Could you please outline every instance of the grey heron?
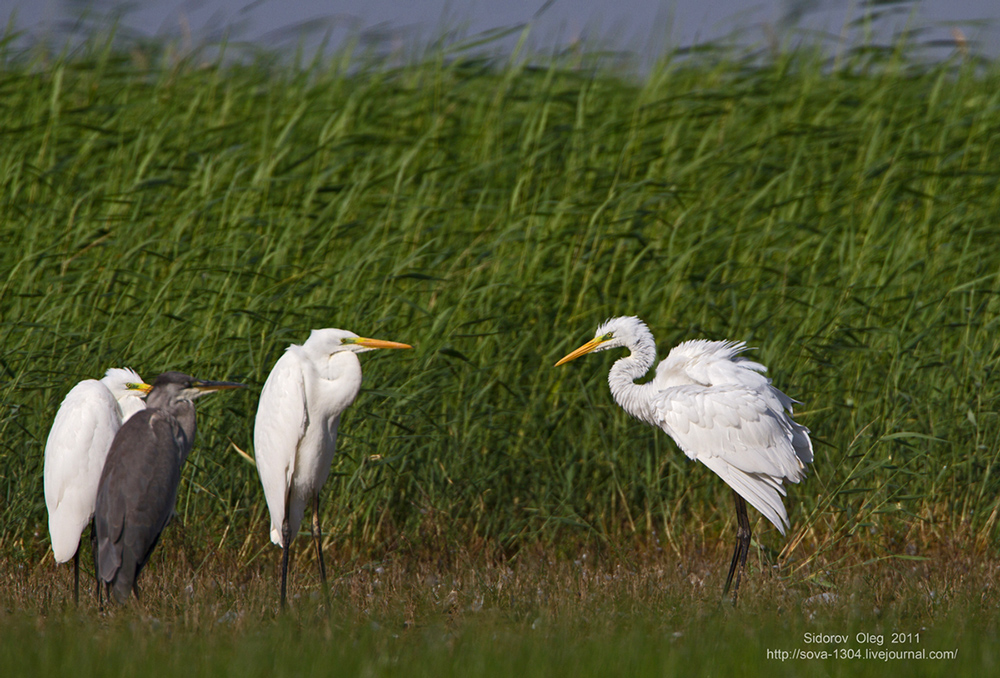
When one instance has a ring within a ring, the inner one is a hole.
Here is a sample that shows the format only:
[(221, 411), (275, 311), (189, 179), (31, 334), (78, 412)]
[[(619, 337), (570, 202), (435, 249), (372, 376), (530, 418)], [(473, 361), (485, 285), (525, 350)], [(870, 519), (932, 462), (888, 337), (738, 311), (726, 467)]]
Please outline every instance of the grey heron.
[(146, 399), (146, 409), (134, 415), (120, 428), (111, 445), (101, 477), (96, 500), (95, 519), (97, 537), (99, 578), (120, 604), (126, 601), (131, 590), (138, 599), (137, 579), (158, 541), (173, 512), (183, 463), (190, 452), (196, 434), (196, 415), (193, 400), (204, 394), (220, 390), (239, 388), (244, 385), (230, 382), (202, 381), (178, 372), (166, 372), (157, 377)]
[[(79, 544), (85, 526), (92, 522), (100, 477), (111, 444), (122, 423), (145, 406), (142, 399), (151, 387), (133, 370), (126, 368), (110, 368), (101, 380), (89, 379), (77, 383), (64, 398), (55, 417), (47, 439), (44, 455), (43, 482), (52, 550), (57, 563), (67, 562), (72, 557), (74, 565), (74, 601), (79, 602)], [(94, 529), (92, 524), (91, 535), (96, 578), (96, 552), (93, 548)]]

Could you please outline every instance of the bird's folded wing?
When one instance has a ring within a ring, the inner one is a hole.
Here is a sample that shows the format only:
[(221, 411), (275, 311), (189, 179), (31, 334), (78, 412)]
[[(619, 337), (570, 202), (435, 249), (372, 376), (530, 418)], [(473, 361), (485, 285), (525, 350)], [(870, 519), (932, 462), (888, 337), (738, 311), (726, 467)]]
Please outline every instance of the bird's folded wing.
[(276, 364), (265, 383), (261, 393), (256, 416), (254, 435), (255, 459), (272, 520), (271, 540), (280, 545), (280, 528), (287, 509), (288, 492), (295, 469), (296, 456), (299, 444), (305, 434), (308, 418), (304, 380), (299, 357), (293, 351), (286, 351)]
[(101, 580), (111, 583), (127, 558), (130, 573), (140, 569), (173, 511), (180, 474), (180, 455), (177, 449), (177, 430), (179, 425), (173, 417), (158, 410), (145, 410), (136, 414), (123, 425), (111, 446), (99, 486), (95, 515), (98, 537), (98, 567)]
[(180, 480), (181, 460), (182, 455), (178, 443), (183, 437), (179, 423), (173, 416), (155, 409), (150, 417), (145, 440), (133, 451), (132, 464), (142, 469), (142, 473), (133, 473), (131, 485), (126, 487), (127, 518), (125, 522), (123, 537), (124, 548), (123, 557), (135, 560), (137, 574), (141, 570), (173, 514)]
[(93, 514), (98, 485), (106, 456), (114, 436), (121, 424), (118, 406), (109, 390), (96, 380), (89, 380), (76, 385), (65, 398), (55, 418), (46, 443), (43, 473), (43, 483), (53, 550), (58, 561), (63, 562), (71, 558), (76, 551), (81, 533)]
[(664, 389), (654, 403), (654, 414), (657, 424), (667, 432), (690, 458), (702, 461), (716, 457), (747, 474), (764, 474), (780, 481), (785, 479), (797, 482), (805, 476), (805, 468), (797, 456), (794, 445), (796, 425), (782, 409), (780, 403), (773, 394), (754, 391), (738, 386), (704, 386), (687, 385)]
[(763, 474), (750, 474), (730, 465), (719, 457), (708, 457), (700, 460), (776, 527), (783, 535), (789, 522), (781, 497), (785, 495), (781, 482)]
[(120, 410), (110, 391), (96, 380), (88, 380), (77, 385), (66, 397), (56, 415), (46, 443), (43, 475), (46, 499), (50, 509), (58, 505), (67, 487), (89, 486), (91, 494), (95, 494), (107, 452), (116, 433), (121, 424)]

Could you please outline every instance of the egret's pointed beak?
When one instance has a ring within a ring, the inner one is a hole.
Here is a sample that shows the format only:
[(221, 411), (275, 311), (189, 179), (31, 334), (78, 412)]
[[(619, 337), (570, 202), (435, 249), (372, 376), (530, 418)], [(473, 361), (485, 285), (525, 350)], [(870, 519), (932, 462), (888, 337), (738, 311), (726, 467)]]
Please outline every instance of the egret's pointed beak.
[(404, 343), (359, 337), (358, 338), (349, 340), (344, 340), (344, 343), (353, 343), (371, 349), (412, 349), (410, 345)]
[(581, 356), (593, 351), (600, 346), (609, 340), (603, 337), (597, 337), (576, 349), (558, 361), (554, 366), (559, 366), (575, 359)]
[(138, 383), (129, 383), (127, 386), (129, 390), (140, 391), (144, 395), (148, 395), (151, 390), (152, 390), (152, 386), (144, 382)]
[(247, 387), (243, 384), (234, 382), (193, 380), (191, 387), (202, 393), (209, 393), (222, 390), (228, 390)]

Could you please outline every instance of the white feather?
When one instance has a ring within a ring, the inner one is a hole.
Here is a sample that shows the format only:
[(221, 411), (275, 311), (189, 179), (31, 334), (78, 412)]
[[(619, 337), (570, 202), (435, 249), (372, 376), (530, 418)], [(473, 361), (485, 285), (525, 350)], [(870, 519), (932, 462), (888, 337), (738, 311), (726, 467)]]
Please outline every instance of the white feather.
[(111, 368), (100, 381), (91, 379), (79, 382), (65, 397), (55, 417), (46, 442), (43, 469), (43, 484), (52, 549), (57, 562), (66, 562), (76, 554), (82, 532), (93, 516), (99, 482), (106, 458), (114, 437), (124, 420), (123, 410), (131, 414), (144, 408), (140, 392), (129, 388), (128, 384), (143, 384), (142, 379), (131, 369)]
[(275, 544), (282, 546), (282, 525), (287, 516), (292, 539), (298, 533), (306, 505), (315, 498), (329, 475), (336, 448), (337, 430), (341, 412), (352, 403), (360, 389), (362, 378), (360, 363), (355, 353), (365, 348), (355, 344), (342, 344), (343, 340), (358, 337), (354, 333), (333, 329), (313, 330), (305, 344), (290, 346), (276, 364), (264, 385), (255, 420), (255, 458), (271, 516), (270, 537)]
[(806, 464), (814, 460), (808, 429), (792, 419), (792, 399), (771, 385), (764, 366), (739, 355), (747, 348), (743, 342), (694, 340), (677, 345), (658, 366), (653, 380), (645, 384), (635, 384), (655, 361), (655, 342), (644, 322), (634, 317), (618, 317), (603, 323), (596, 332), (593, 351), (625, 346), (632, 354), (616, 361), (608, 377), (614, 399), (630, 414), (667, 432), (689, 458), (702, 462), (784, 533), (789, 521), (782, 501), (784, 481), (798, 482), (806, 476)]

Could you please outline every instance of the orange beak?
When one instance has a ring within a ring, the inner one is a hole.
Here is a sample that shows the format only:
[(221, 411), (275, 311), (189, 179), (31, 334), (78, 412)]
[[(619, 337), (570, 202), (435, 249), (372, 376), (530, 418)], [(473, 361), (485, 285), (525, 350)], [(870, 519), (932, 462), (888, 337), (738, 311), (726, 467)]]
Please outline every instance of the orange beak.
[(410, 349), (413, 347), (404, 343), (360, 337), (350, 342), (367, 348), (376, 349)]
[(597, 337), (576, 349), (558, 361), (554, 366), (560, 366), (581, 356), (591, 352), (603, 344), (606, 343), (607, 339)]

